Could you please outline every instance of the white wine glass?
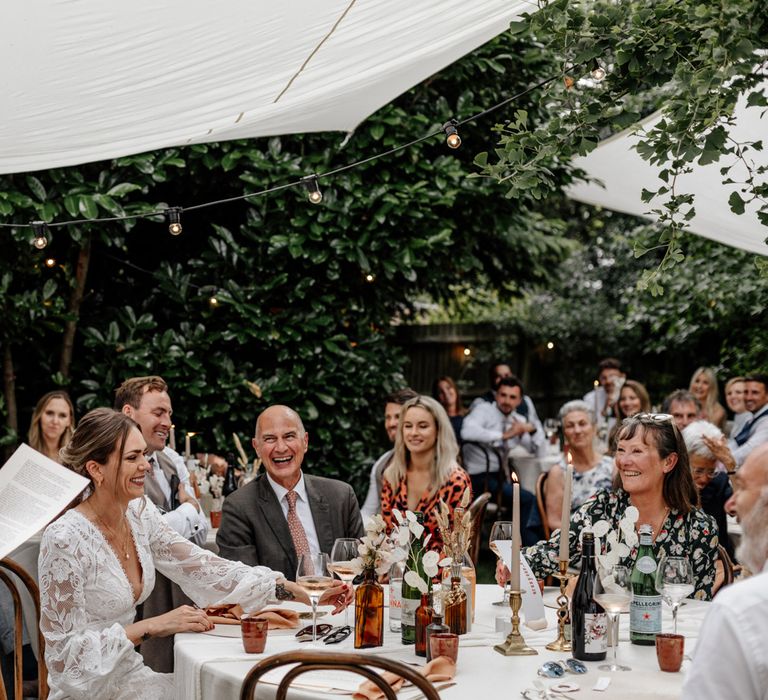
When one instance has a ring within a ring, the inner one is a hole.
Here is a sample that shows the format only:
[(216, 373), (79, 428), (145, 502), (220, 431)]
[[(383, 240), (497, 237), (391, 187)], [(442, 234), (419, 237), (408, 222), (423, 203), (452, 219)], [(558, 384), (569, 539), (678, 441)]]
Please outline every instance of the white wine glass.
[[(489, 539), (489, 546), (492, 552), (501, 560), (503, 555), (496, 542), (501, 541), (511, 541), (513, 538), (513, 521), (497, 521), (493, 523)], [(509, 581), (504, 585), (502, 600), (492, 603), (496, 606), (509, 606)]]
[(600, 665), (598, 669), (609, 671), (628, 671), (632, 668), (617, 663), (617, 652), (619, 632), (619, 619), (620, 613), (627, 610), (632, 598), (632, 591), (630, 579), (630, 571), (624, 566), (617, 565), (608, 569), (598, 568), (598, 574), (595, 579), (593, 598), (598, 604), (602, 606), (608, 615), (611, 624), (612, 632), (613, 658), (612, 663)]
[(674, 632), (677, 635), (677, 613), (682, 600), (689, 596), (694, 590), (694, 582), (692, 565), (688, 557), (664, 557), (659, 563), (656, 573), (655, 584), (662, 598), (672, 609)]
[(317, 605), (323, 592), (334, 585), (334, 579), (328, 567), (329, 559), (327, 554), (322, 553), (318, 554), (303, 554), (299, 558), (295, 582), (309, 595), (312, 607), (313, 643), (317, 641)]
[[(334, 574), (343, 582), (352, 586), (352, 582), (356, 575), (352, 565), (352, 560), (356, 558), (359, 554), (358, 550), (359, 540), (351, 538), (337, 538), (334, 543), (331, 553), (328, 568)], [(349, 626), (349, 605), (345, 609), (345, 626)]]

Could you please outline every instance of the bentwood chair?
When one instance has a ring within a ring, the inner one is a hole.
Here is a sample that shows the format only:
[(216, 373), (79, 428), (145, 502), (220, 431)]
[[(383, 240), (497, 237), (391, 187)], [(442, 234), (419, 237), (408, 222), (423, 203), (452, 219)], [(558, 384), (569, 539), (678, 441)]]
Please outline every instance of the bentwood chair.
[(471, 558), (476, 567), (479, 558), (483, 526), (488, 503), (491, 498), (492, 494), (486, 491), (475, 498), (469, 507), (469, 511), (472, 517), (472, 531), (469, 552)]
[(467, 452), (479, 453), (481, 463), (485, 462), (485, 476), (483, 484), (483, 492), (491, 492), (490, 483), (493, 477), (496, 481), (496, 506), (497, 512), (501, 509), (503, 488), (504, 483), (510, 480), (508, 465), (504, 465), (500, 452), (493, 446), (485, 443), (470, 441), (463, 441), (460, 448), (462, 464), (467, 465)]
[[(40, 598), (38, 585), (26, 570), (11, 559), (5, 558), (0, 561), (0, 579), (8, 588), (14, 601), (14, 694), (9, 697), (22, 698), (23, 694), (22, 662), (23, 646), (22, 634), (23, 624), (21, 597), (19, 592), (20, 582), (25, 586), (35, 604), (35, 619), (39, 624), (40, 616)], [(48, 696), (47, 671), (44, 661), (45, 646), (43, 637), (38, 625), (36, 631), (38, 638), (38, 699), (45, 700)], [(5, 687), (2, 677), (0, 675), (0, 700), (7, 700), (9, 696)]]
[(297, 664), (281, 680), (276, 693), (276, 700), (285, 700), (290, 684), (302, 673), (320, 670), (341, 670), (359, 674), (374, 683), (388, 700), (396, 700), (396, 693), (383, 677), (370, 667), (376, 667), (400, 676), (411, 683), (421, 692), (426, 700), (440, 700), (439, 694), (431, 682), (415, 668), (404, 663), (379, 656), (354, 653), (335, 653), (307, 650), (299, 650), (280, 653), (262, 660), (249, 671), (241, 687), (240, 700), (253, 700), (255, 689), (260, 677), (273, 669), (290, 664)]
[(544, 539), (548, 540), (551, 534), (551, 530), (549, 526), (546, 509), (545, 490), (546, 482), (549, 472), (543, 472), (537, 477), (535, 492), (536, 502), (544, 534)]
[(733, 583), (734, 579), (734, 565), (732, 560), (727, 551), (723, 545), (718, 545), (718, 554), (716, 562), (716, 569), (715, 584), (713, 590), (713, 595), (717, 593), (720, 589)]

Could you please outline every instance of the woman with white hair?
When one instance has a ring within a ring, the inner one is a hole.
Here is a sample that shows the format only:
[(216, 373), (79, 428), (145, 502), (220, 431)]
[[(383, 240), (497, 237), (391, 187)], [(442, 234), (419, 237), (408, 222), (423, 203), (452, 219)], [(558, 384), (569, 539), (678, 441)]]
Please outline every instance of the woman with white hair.
[[(572, 513), (580, 508), (586, 501), (600, 490), (611, 488), (614, 471), (614, 462), (611, 456), (602, 454), (595, 447), (597, 426), (595, 414), (588, 404), (580, 399), (565, 403), (560, 410), (559, 415), (565, 441), (565, 454), (570, 454), (573, 462), (573, 482), (570, 508)], [(562, 505), (564, 490), (564, 477), (566, 466), (565, 455), (558, 465), (552, 467), (544, 484), (544, 496), (546, 507), (546, 515), (550, 530), (558, 529), (561, 525)]]
[(422, 395), (408, 401), (403, 405), (397, 430), (393, 459), (383, 474), (381, 514), (389, 530), (394, 526), (392, 511), (421, 511), (424, 515), (424, 526), (431, 535), (429, 548), (439, 550), (443, 544), (435, 516), (440, 498), (452, 509), (458, 505), (465, 490), (471, 488), (470, 476), (457, 464), (458, 448), (453, 429), (445, 410), (435, 399)]
[(718, 427), (707, 421), (699, 420), (690, 424), (681, 432), (689, 454), (689, 460), (694, 483), (699, 493), (702, 510), (716, 519), (720, 542), (733, 557), (733, 546), (728, 536), (725, 503), (733, 493), (727, 473), (735, 468), (735, 462), (727, 446), (724, 435)]

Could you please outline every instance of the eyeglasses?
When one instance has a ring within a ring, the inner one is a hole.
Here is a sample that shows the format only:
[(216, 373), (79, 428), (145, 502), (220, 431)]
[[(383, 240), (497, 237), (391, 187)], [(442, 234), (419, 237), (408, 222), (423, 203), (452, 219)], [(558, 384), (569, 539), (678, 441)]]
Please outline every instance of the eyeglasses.
[(703, 477), (712, 478), (716, 475), (716, 470), (714, 469), (694, 468), (692, 471), (694, 477)]
[[(313, 625), (309, 625), (296, 632), (295, 636), (300, 642), (312, 640), (313, 636)], [(316, 638), (319, 639), (328, 634), (332, 630), (333, 625), (326, 623), (321, 623), (316, 626)]]
[(574, 658), (570, 658), (560, 661), (549, 661), (544, 663), (538, 670), (538, 675), (550, 678), (559, 678), (564, 676), (567, 671), (577, 674), (583, 674), (587, 673), (587, 667), (580, 661)]
[(664, 413), (659, 413), (641, 412), (632, 416), (627, 420), (635, 420), (642, 423), (659, 424), (671, 424), (674, 418), (672, 414)]

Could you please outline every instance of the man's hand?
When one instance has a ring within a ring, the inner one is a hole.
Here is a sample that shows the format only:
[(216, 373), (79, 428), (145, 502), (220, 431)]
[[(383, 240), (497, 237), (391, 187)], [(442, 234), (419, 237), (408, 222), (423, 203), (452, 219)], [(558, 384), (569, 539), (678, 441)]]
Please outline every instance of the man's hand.
[(524, 435), (524, 434), (534, 432), (535, 428), (531, 423), (515, 422), (508, 430), (503, 433), (502, 438), (505, 440)]
[(195, 507), (198, 512), (200, 512), (200, 506), (198, 502), (192, 495), (187, 493), (184, 484), (180, 482), (178, 489), (179, 504), (186, 503), (191, 503)]
[(710, 449), (716, 460), (720, 461), (725, 466), (727, 471), (733, 471), (736, 466), (736, 462), (730, 450), (727, 445), (726, 437), (723, 435), (718, 439), (707, 436), (702, 436), (703, 443)]

